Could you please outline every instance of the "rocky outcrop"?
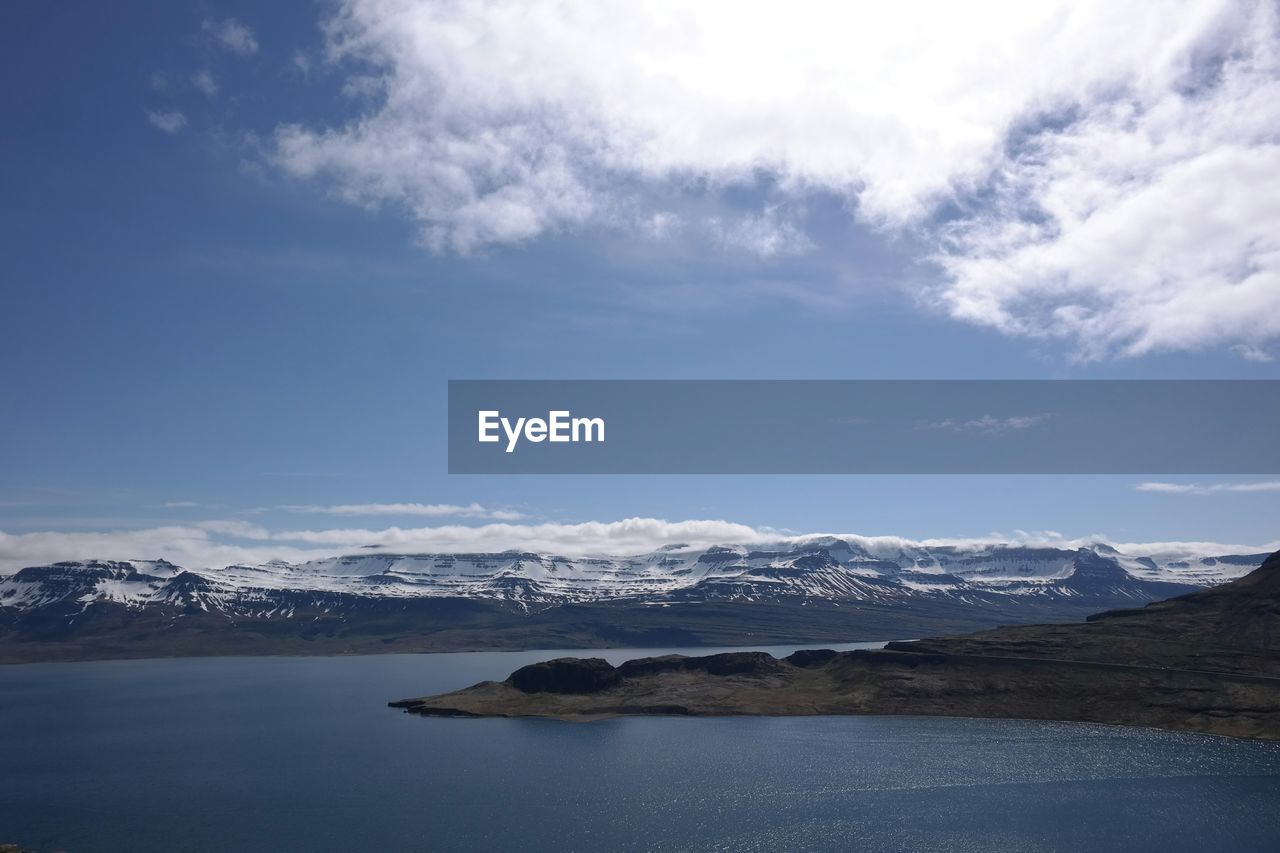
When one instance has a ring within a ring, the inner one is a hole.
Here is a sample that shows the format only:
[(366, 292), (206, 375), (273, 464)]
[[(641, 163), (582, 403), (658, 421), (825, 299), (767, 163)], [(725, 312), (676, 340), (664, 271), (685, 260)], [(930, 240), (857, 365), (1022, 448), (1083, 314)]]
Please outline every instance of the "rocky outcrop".
[(559, 658), (526, 666), (516, 670), (505, 682), (523, 693), (530, 694), (538, 693), (581, 694), (596, 693), (620, 684), (621, 676), (615, 668), (605, 660), (600, 658), (579, 659), (575, 658)]
[(783, 671), (783, 664), (767, 653), (757, 652), (735, 652), (697, 657), (672, 655), (635, 659), (614, 667), (602, 658), (560, 658), (528, 665), (515, 671), (504, 683), (525, 694), (546, 693), (571, 695), (578, 694), (595, 694), (617, 687), (625, 679), (679, 672), (698, 673), (715, 676), (776, 674)]
[(816, 649), (814, 650), (799, 650), (785, 658), (785, 662), (794, 666), (805, 668), (826, 665), (839, 654), (832, 649)]
[(769, 654), (761, 652), (733, 652), (706, 656), (692, 657), (677, 655), (636, 659), (622, 664), (617, 670), (624, 678), (678, 671), (703, 673), (717, 676), (740, 675), (767, 675), (779, 672), (781, 664)]

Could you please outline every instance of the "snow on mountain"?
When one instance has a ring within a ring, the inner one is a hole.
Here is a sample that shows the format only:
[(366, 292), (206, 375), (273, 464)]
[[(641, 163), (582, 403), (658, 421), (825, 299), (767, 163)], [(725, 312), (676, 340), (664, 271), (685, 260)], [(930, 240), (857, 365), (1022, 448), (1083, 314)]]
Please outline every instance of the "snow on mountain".
[(766, 548), (727, 545), (701, 549), (675, 545), (637, 556), (576, 558), (521, 552), (433, 554), (357, 554), (294, 564), (279, 561), (192, 572), (164, 561), (83, 561), (25, 568), (0, 580), (0, 612), (55, 607), (76, 612), (106, 601), (134, 608), (167, 607), (270, 618), (291, 616), (298, 607), (327, 611), (359, 601), (435, 598), (487, 600), (529, 610), (564, 604), (618, 601), (646, 604), (723, 600), (817, 599), (887, 603), (924, 597), (971, 601), (1018, 597), (1144, 601), (1174, 595), (1187, 586), (1209, 586), (1239, 577), (1261, 564), (1266, 554), (1189, 557), (1184, 554), (1124, 554), (1104, 544), (1076, 550), (1003, 545), (925, 547), (884, 545), (874, 547), (839, 537), (807, 537)]

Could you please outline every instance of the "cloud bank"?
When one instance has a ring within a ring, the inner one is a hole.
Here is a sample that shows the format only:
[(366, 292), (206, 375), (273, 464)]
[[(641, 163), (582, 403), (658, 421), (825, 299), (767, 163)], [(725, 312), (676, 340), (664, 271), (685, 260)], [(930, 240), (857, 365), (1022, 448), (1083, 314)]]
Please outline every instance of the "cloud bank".
[(1000, 418), (988, 414), (975, 419), (965, 420), (947, 419), (929, 424), (929, 428), (961, 432), (973, 432), (989, 434), (997, 434), (1014, 430), (1026, 430), (1050, 418), (1049, 414), (1014, 416)]
[(857, 543), (872, 553), (892, 557), (902, 548), (1015, 544), (1045, 547), (1079, 548), (1103, 541), (1127, 553), (1185, 558), (1280, 549), (1280, 542), (1252, 545), (1205, 542), (1122, 543), (1101, 535), (1073, 538), (1051, 531), (915, 540), (903, 537), (850, 534), (793, 534), (721, 520), (667, 520), (651, 518), (629, 518), (618, 521), (524, 524), (495, 522), (476, 526), (450, 525), (417, 528), (272, 530), (240, 520), (213, 520), (192, 524), (103, 532), (60, 532), (0, 533), (0, 573), (61, 560), (106, 559), (165, 559), (188, 568), (218, 568), (233, 564), (259, 564), (276, 558), (292, 562), (373, 551), (404, 553), (487, 552), (515, 549), (571, 556), (628, 556), (649, 553), (669, 544), (705, 548), (714, 545), (765, 546), (835, 535)]
[(739, 220), (697, 223), (721, 245), (775, 257), (812, 248), (792, 213), (816, 195), (839, 197), (857, 220), (872, 228), (925, 235), (942, 282), (923, 296), (953, 317), (1016, 335), (1069, 341), (1083, 358), (1226, 345), (1256, 360), (1280, 330), (1280, 32), (1275, 3), (1219, 0), (940, 3), (848, 4), (634, 0), (590, 3), (343, 0), (326, 24), (329, 57), (366, 105), (356, 119), (337, 127), (280, 126), (275, 136), (277, 162), (296, 176), (325, 178), (352, 203), (398, 205), (416, 220), (427, 246), (465, 252), (601, 222), (656, 237), (679, 219), (643, 207), (654, 192), (769, 186), (771, 199)]
[(485, 518), (503, 521), (512, 521), (524, 518), (524, 514), (513, 510), (487, 508), (475, 502), (466, 505), (446, 504), (401, 503), (346, 504), (338, 505), (283, 505), (276, 508), (292, 513), (353, 516), (396, 515), (401, 516)]
[(1251, 493), (1280, 492), (1280, 481), (1258, 481), (1254, 482), (1194, 484), (1163, 482), (1146, 482), (1138, 484), (1133, 488), (1140, 491), (1168, 494), (1195, 495), (1210, 495), (1228, 493)]
[(594, 554), (636, 554), (649, 552), (667, 544), (681, 543), (702, 547), (728, 542), (752, 544), (780, 539), (776, 531), (716, 520), (668, 521), (646, 517), (610, 522), (519, 524), (497, 522), (475, 526), (443, 525), (434, 527), (366, 529), (356, 528), (274, 531), (240, 520), (212, 520), (193, 524), (104, 532), (36, 532), (11, 534), (0, 531), (0, 573), (59, 560), (102, 559), (166, 559), (189, 568), (221, 567), (235, 563), (259, 563), (274, 559), (297, 561), (377, 549), (404, 552), (493, 551), (519, 549), (575, 556)]

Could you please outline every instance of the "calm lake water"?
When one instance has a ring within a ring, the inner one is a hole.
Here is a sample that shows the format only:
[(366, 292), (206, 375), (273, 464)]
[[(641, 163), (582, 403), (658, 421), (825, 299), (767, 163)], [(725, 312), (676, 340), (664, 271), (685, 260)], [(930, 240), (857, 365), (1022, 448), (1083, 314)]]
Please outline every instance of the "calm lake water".
[[(626, 718), (585, 725), (536, 720), (419, 719), (384, 706), (393, 699), (454, 689), (554, 654), (539, 652), (365, 657), (163, 660), (0, 666), (0, 840), (43, 850), (142, 851), (711, 850), (1054, 850), (1280, 850), (1280, 745), (1078, 724), (883, 717), (749, 719)], [(673, 650), (591, 652), (615, 661)]]

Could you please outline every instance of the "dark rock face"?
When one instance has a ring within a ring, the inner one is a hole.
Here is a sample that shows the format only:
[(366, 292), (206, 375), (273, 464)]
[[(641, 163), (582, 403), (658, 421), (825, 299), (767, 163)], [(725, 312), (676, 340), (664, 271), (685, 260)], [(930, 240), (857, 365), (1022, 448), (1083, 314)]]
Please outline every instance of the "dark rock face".
[(667, 655), (635, 659), (625, 662), (618, 667), (618, 672), (625, 678), (683, 670), (689, 658), (683, 655)]
[(732, 562), (740, 559), (740, 555), (731, 548), (721, 547), (712, 547), (705, 552), (698, 558), (697, 562), (701, 564), (717, 565), (728, 562)]
[(731, 652), (707, 656), (691, 657), (675, 655), (637, 659), (625, 662), (616, 669), (619, 675), (625, 678), (677, 671), (696, 671), (718, 676), (739, 675), (764, 675), (780, 671), (780, 663), (769, 654), (761, 652)]
[(604, 659), (598, 658), (581, 659), (573, 658), (559, 658), (526, 666), (515, 671), (508, 679), (508, 683), (524, 693), (537, 693), (586, 694), (602, 691), (620, 683), (622, 677), (616, 669)]
[(619, 685), (626, 678), (682, 671), (697, 672), (715, 676), (748, 675), (768, 675), (784, 671), (784, 665), (766, 652), (732, 652), (700, 657), (673, 655), (638, 659), (627, 662), (616, 668), (603, 659), (561, 658), (525, 666), (517, 670), (508, 678), (507, 683), (524, 693), (589, 694), (600, 692)]
[(780, 665), (778, 661), (766, 652), (731, 652), (689, 659), (689, 668), (704, 671), (712, 675), (724, 676), (731, 675), (761, 675), (779, 671)]
[(817, 667), (825, 665), (834, 659), (838, 653), (830, 649), (815, 649), (811, 650), (798, 650), (783, 660), (790, 665), (802, 668)]

